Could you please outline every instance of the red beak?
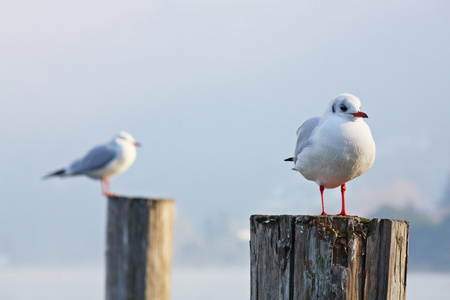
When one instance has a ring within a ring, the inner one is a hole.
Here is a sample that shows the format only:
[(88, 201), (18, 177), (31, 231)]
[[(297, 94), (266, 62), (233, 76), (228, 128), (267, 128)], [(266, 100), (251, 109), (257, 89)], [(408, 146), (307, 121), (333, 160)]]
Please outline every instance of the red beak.
[(136, 147), (140, 147), (142, 145), (138, 142), (134, 142), (134, 146)]
[(352, 113), (355, 117), (368, 118), (368, 115), (366, 113), (359, 111), (356, 113)]

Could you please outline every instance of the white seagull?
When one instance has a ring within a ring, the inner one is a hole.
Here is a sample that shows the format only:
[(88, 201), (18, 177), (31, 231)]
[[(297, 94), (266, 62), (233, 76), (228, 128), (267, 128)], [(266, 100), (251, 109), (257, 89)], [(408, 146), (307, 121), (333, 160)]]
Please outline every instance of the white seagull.
[(102, 192), (105, 196), (113, 196), (113, 193), (111, 192), (109, 179), (124, 172), (132, 165), (136, 158), (136, 147), (140, 145), (130, 134), (124, 131), (121, 131), (109, 142), (103, 145), (100, 145), (92, 149), (82, 158), (75, 161), (67, 167), (55, 171), (44, 176), (43, 179), (57, 176), (62, 177), (81, 175), (85, 175), (92, 178), (101, 180)]
[(339, 216), (347, 216), (345, 208), (345, 199), (346, 183), (368, 171), (374, 163), (375, 157), (375, 144), (369, 127), (362, 118), (368, 118), (367, 114), (360, 111), (361, 103), (358, 97), (345, 93), (331, 101), (323, 116), (311, 118), (305, 121), (297, 131), (298, 138), (294, 156), (285, 160), (295, 162), (294, 170), (298, 171), (308, 180), (315, 181), (320, 187), (322, 206), (322, 215), (328, 215), (325, 211), (324, 207), (323, 192), (325, 188), (330, 189), (341, 186), (342, 202), (342, 209)]

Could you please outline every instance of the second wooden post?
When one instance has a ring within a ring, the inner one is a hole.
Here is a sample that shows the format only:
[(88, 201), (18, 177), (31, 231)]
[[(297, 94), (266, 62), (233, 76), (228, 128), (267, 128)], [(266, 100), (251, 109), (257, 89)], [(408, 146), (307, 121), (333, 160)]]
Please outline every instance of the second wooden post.
[(369, 300), (399, 300), (406, 299), (406, 282), (408, 251), (409, 225), (406, 221), (386, 219), (367, 219), (355, 217), (311, 216), (273, 216), (253, 215), (251, 219), (251, 300), (282, 299), (288, 300), (295, 299), (306, 300), (310, 299)]
[(165, 199), (152, 199), (117, 197), (113, 196), (108, 198), (107, 231), (106, 274), (106, 300), (115, 300), (131, 299), (148, 300), (153, 299), (164, 300), (170, 300), (170, 284), (173, 236), (175, 213), (175, 201)]

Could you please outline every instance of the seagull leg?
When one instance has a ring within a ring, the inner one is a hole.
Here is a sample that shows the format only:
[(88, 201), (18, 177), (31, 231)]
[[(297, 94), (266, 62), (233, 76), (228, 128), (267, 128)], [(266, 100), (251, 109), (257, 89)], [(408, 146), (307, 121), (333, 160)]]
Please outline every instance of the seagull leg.
[(105, 179), (103, 178), (101, 178), (101, 184), (102, 194), (105, 196), (107, 196), (106, 186)]
[(324, 186), (322, 185), (320, 185), (321, 200), (322, 204), (322, 211), (321, 215), (323, 216), (327, 216), (328, 215), (325, 211), (324, 206), (324, 198), (323, 194), (324, 190)]
[(346, 185), (345, 183), (341, 185), (342, 202), (342, 208), (340, 214), (336, 215), (339, 216), (346, 216), (350, 217), (351, 216), (346, 214), (345, 205), (345, 197)]
[(108, 179), (106, 178), (102, 178), (101, 180), (102, 194), (107, 197), (114, 196), (112, 192), (111, 193), (110, 183)]

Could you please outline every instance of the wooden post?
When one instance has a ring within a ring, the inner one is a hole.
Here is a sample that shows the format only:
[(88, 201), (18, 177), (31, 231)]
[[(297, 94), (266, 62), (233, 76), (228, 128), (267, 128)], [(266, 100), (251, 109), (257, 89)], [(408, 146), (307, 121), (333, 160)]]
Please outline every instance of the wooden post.
[(314, 299), (381, 300), (406, 300), (406, 285), (409, 233), (409, 225), (408, 221), (385, 219), (366, 219), (358, 217), (318, 216), (291, 216), (287, 215), (277, 216), (254, 215), (250, 217), (251, 227), (250, 249), (251, 253), (251, 300), (271, 299), (300, 300)]
[(107, 229), (106, 274), (106, 300), (170, 300), (170, 273), (171, 269), (173, 234), (175, 214), (175, 201), (166, 199), (153, 199), (131, 198), (111, 196), (108, 200)]

